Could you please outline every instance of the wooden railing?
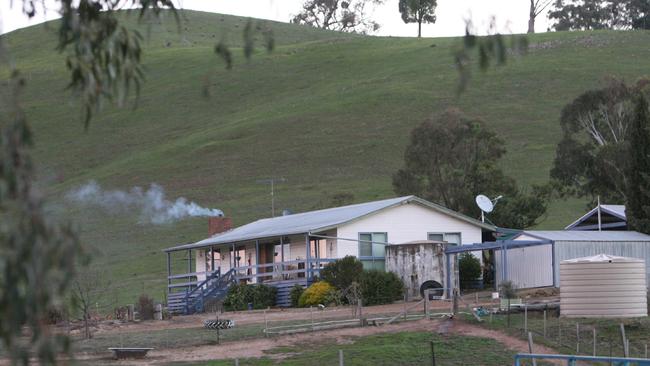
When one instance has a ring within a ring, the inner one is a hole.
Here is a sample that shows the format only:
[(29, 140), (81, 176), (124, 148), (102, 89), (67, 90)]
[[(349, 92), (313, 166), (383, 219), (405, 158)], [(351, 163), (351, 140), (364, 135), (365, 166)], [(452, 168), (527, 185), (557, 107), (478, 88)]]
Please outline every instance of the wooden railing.
[[(310, 278), (319, 273), (322, 267), (328, 263), (335, 261), (335, 259), (325, 258), (315, 258), (307, 260), (295, 260), (275, 263), (259, 264), (247, 266), (240, 266), (228, 269), (234, 271), (234, 277), (236, 281), (242, 281), (244, 280), (259, 283), (271, 281), (295, 279), (300, 278)], [(199, 281), (198, 278), (203, 275), (207, 279), (213, 277), (215, 273), (220, 273), (221, 268), (217, 268), (214, 272), (196, 272), (181, 274), (177, 274), (168, 276), (168, 288), (170, 292), (174, 289), (182, 289), (185, 291), (190, 291), (197, 287), (203, 287), (204, 281)], [(174, 280), (184, 280), (184, 281), (173, 283)]]

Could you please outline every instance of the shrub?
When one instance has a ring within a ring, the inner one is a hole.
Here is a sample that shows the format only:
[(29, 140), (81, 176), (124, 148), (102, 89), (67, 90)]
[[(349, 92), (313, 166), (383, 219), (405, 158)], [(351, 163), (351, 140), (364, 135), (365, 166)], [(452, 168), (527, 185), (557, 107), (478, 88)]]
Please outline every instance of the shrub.
[(298, 284), (296, 284), (291, 288), (290, 292), (290, 296), (291, 306), (294, 307), (298, 307), (300, 298), (304, 291), (304, 287)]
[(248, 284), (233, 284), (230, 288), (223, 304), (224, 308), (228, 310), (248, 310), (248, 303), (252, 303), (254, 309), (263, 309), (275, 305), (275, 303), (277, 288), (261, 284), (250, 285)]
[(375, 270), (364, 270), (361, 274), (360, 283), (362, 299), (364, 305), (374, 305), (391, 303), (402, 298), (403, 296), (404, 287), (402, 282), (398, 276), (392, 272), (387, 272)]
[(302, 294), (299, 299), (299, 307), (312, 306), (320, 304), (324, 305), (328, 304), (336, 290), (335, 288), (325, 281), (321, 281), (313, 284), (305, 290)]
[(465, 286), (474, 281), (480, 278), (482, 272), (481, 267), (480, 261), (472, 254), (468, 252), (464, 252), (459, 257), (459, 273), (461, 286), (465, 287)]
[(142, 294), (139, 298), (136, 306), (136, 310), (140, 316), (140, 320), (154, 320), (154, 300), (146, 294)]
[(339, 290), (344, 290), (350, 286), (354, 282), (358, 282), (363, 269), (362, 263), (355, 257), (351, 256), (347, 256), (337, 260), (326, 265), (320, 272), (320, 277), (327, 282)]

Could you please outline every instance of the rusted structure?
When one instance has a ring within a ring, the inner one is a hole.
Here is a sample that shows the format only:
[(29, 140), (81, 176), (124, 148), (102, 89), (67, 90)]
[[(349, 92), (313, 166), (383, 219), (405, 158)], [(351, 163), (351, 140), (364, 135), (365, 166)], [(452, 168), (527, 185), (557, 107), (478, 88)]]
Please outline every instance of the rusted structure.
[(409, 298), (421, 296), (424, 288), (440, 288), (441, 290), (433, 295), (439, 296), (443, 296), (446, 272), (445, 257), (445, 250), (447, 243), (438, 241), (423, 240), (421, 241), (415, 241), (399, 244), (386, 245), (386, 270), (397, 274), (401, 279), (405, 286)]

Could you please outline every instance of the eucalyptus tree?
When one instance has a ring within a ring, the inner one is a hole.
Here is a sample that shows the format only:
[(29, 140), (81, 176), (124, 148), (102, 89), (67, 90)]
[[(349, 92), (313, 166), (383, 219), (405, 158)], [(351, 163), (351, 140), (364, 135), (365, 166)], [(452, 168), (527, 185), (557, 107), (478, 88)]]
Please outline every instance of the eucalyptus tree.
[(291, 19), (293, 23), (303, 24), (322, 29), (366, 34), (376, 31), (380, 28), (379, 24), (370, 18), (367, 7), (383, 3), (383, 0), (308, 0), (303, 3), (302, 10)]
[(421, 31), (422, 23), (435, 23), (436, 19), (435, 11), (437, 6), (437, 0), (400, 0), (398, 5), (401, 16), (404, 23), (418, 23), (418, 38), (421, 38)]
[(552, 0), (530, 0), (529, 14), (528, 29), (527, 33), (535, 33), (535, 21), (538, 16), (554, 1)]

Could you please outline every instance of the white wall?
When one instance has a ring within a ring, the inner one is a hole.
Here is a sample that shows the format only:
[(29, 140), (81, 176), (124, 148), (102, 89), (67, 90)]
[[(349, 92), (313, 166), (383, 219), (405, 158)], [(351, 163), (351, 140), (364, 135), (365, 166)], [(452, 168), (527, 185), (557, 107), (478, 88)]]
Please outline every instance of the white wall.
[[(429, 233), (447, 232), (449, 233), (460, 232), (462, 244), (482, 243), (482, 233), (481, 228), (461, 220), (415, 203), (409, 203), (381, 211), (339, 227), (337, 233), (337, 237), (358, 240), (359, 233), (370, 232), (387, 232), (387, 242), (395, 244), (418, 240), (427, 240)], [(341, 258), (347, 255), (358, 256), (358, 242), (338, 240), (337, 245), (337, 257)]]
[[(507, 250), (507, 279), (513, 282), (517, 288), (529, 288), (553, 286), (553, 269), (552, 244), (542, 245), (511, 249)], [(500, 250), (495, 250), (495, 277), (497, 285), (501, 283), (502, 279), (502, 272), (503, 264)], [(538, 239), (522, 235), (514, 240), (538, 240)]]

